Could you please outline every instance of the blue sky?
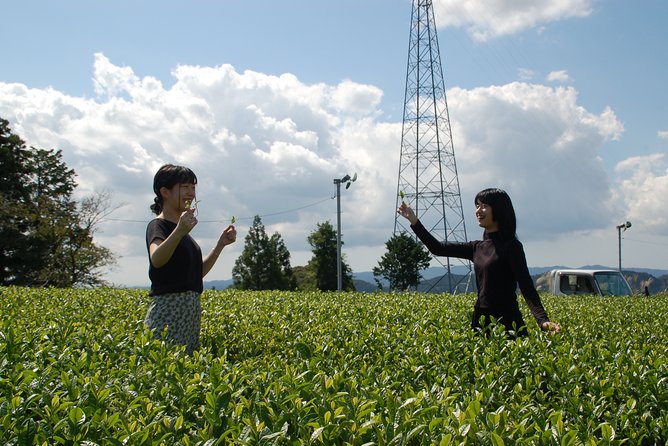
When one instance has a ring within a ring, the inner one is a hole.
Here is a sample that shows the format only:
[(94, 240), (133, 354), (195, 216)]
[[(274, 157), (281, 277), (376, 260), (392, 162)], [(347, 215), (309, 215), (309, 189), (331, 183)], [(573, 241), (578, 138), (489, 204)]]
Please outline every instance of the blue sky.
[[(161, 162), (181, 162), (194, 168), (201, 180), (202, 220), (194, 235), (207, 251), (221, 227), (215, 221), (233, 214), (244, 217), (261, 214), (269, 232), (280, 231), (293, 255), (293, 265), (304, 264), (311, 255), (305, 239), (318, 221), (335, 220), (332, 179), (355, 169), (361, 178), (343, 197), (344, 250), (354, 271), (368, 271), (375, 266), (392, 231), (411, 8), (409, 0), (257, 1), (25, 2), (3, 4), (4, 23), (0, 31), (5, 62), (0, 67), (0, 114), (30, 146), (62, 148), (66, 162), (78, 172), (81, 194), (107, 189), (121, 206), (97, 238), (121, 256), (119, 268), (108, 276), (115, 283), (133, 285), (147, 283), (143, 227), (151, 197), (151, 177)], [(506, 188), (514, 200), (530, 266), (617, 264), (616, 223), (634, 221), (624, 240), (624, 266), (668, 269), (668, 226), (665, 198), (668, 188), (668, 90), (665, 86), (668, 6), (666, 1), (540, 0), (532, 2), (434, 0), (438, 32), (469, 238), (480, 237), (468, 205), (476, 191), (494, 184)], [(249, 220), (239, 220), (240, 242), (225, 255), (207, 279), (229, 278), (233, 262), (240, 251)]]

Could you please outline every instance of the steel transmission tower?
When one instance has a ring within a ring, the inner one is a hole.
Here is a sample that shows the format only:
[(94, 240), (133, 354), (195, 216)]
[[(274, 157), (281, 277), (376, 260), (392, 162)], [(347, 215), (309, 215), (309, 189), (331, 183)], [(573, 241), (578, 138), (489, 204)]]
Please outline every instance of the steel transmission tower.
[[(461, 242), (467, 240), (448, 109), (433, 9), (431, 0), (413, 0), (406, 81), (402, 136), (397, 193), (397, 207), (403, 201), (410, 205), (427, 230), (440, 240)], [(446, 269), (440, 281), (447, 280), (449, 292), (468, 291), (471, 275), (471, 265), (467, 260), (436, 257), (437, 261)], [(394, 235), (401, 232), (412, 233), (408, 221), (395, 214)], [(464, 280), (454, 280), (451, 274), (454, 265), (464, 266)]]

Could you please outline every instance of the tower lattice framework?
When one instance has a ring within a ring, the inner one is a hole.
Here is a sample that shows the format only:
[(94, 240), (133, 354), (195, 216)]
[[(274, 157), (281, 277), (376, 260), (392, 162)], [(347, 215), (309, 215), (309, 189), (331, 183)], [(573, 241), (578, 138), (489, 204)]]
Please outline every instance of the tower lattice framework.
[[(443, 75), (433, 9), (432, 0), (413, 0), (406, 81), (402, 136), (397, 192), (397, 207), (403, 201), (410, 205), (427, 230), (439, 240), (461, 242), (467, 240), (463, 211)], [(469, 290), (472, 266), (468, 260), (440, 257), (434, 257), (446, 270), (439, 283), (446, 279), (449, 292), (464, 292)], [(410, 223), (402, 217), (395, 215), (394, 234), (404, 232), (411, 234)], [(459, 279), (453, 278), (452, 273), (458, 274)]]

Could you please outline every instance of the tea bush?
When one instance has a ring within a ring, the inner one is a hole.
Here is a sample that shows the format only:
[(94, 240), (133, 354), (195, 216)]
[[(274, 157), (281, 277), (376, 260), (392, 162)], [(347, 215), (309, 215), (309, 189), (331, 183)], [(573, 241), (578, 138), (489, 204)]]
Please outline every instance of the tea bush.
[(0, 440), (1, 444), (172, 445), (273, 444), (430, 445), (467, 444), (494, 445), (665, 444), (668, 439), (668, 295), (620, 298), (542, 296), (549, 315), (563, 326), (562, 332), (551, 336), (539, 331), (532, 317), (526, 312), (530, 336), (510, 342), (499, 328), (488, 337), (476, 336), (469, 327), (475, 295), (465, 295), (212, 291), (203, 293), (202, 348), (190, 357), (181, 348), (156, 341), (142, 323), (148, 303), (147, 291), (126, 289), (58, 290), (0, 287)]

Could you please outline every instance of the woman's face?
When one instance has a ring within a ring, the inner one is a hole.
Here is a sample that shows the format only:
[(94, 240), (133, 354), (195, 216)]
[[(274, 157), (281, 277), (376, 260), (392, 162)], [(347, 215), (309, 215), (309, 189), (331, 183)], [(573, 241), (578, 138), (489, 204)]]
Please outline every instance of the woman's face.
[(498, 231), (498, 224), (494, 219), (492, 207), (490, 205), (482, 203), (478, 201), (476, 204), (476, 208), (475, 215), (478, 221), (479, 226), (483, 228), (489, 232), (494, 232)]
[(166, 192), (163, 196), (165, 205), (169, 204), (173, 209), (179, 212), (185, 211), (196, 198), (196, 185), (191, 183), (178, 183), (170, 189), (165, 188)]

